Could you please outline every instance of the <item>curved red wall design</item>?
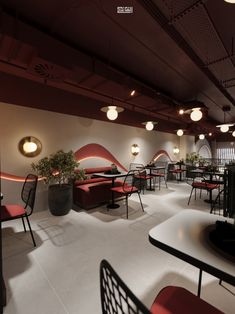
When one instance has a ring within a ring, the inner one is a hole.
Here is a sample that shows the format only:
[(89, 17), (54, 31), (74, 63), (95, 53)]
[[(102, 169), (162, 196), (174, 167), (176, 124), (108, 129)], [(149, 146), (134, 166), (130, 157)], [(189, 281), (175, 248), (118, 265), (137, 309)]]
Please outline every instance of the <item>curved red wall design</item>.
[(170, 161), (172, 161), (172, 160), (169, 155), (165, 150), (160, 150), (153, 156), (152, 160), (155, 161), (160, 158), (160, 157), (165, 155), (165, 156), (169, 158)]
[(127, 169), (122, 165), (118, 162), (118, 161), (106, 148), (99, 144), (93, 143), (92, 143), (84, 146), (75, 152), (75, 156), (78, 161), (82, 161), (82, 160), (94, 157), (102, 158), (107, 160), (117, 165), (117, 166), (125, 171), (127, 171)]
[[(23, 182), (25, 181), (25, 177), (19, 176), (14, 175), (2, 172), (0, 172), (0, 178), (3, 179), (10, 181), (19, 182)], [(41, 178), (38, 178), (39, 181), (43, 180), (42, 176)]]

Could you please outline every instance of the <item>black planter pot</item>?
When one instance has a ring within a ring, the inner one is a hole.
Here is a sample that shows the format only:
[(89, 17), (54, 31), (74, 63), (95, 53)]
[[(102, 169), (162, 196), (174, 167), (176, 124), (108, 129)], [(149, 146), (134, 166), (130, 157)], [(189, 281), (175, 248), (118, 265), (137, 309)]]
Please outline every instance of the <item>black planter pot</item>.
[(50, 211), (53, 215), (59, 216), (68, 214), (70, 210), (72, 207), (73, 200), (72, 189), (72, 185), (68, 184), (63, 184), (61, 185), (58, 184), (54, 185), (50, 185), (48, 191), (48, 203)]

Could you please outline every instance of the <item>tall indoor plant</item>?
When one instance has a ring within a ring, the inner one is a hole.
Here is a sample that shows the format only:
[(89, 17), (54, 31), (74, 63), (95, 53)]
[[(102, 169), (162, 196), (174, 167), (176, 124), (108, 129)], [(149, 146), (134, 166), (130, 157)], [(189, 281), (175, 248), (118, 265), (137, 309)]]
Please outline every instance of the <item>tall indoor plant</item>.
[(72, 207), (73, 200), (72, 187), (71, 181), (76, 178), (81, 178), (83, 174), (83, 171), (75, 172), (75, 169), (79, 167), (79, 163), (75, 160), (73, 151), (65, 152), (62, 150), (60, 150), (55, 153), (41, 159), (37, 162), (31, 164), (32, 168), (39, 176), (43, 178), (44, 182), (49, 185), (48, 190), (48, 202), (49, 208), (52, 214), (57, 216), (64, 215), (68, 213)]

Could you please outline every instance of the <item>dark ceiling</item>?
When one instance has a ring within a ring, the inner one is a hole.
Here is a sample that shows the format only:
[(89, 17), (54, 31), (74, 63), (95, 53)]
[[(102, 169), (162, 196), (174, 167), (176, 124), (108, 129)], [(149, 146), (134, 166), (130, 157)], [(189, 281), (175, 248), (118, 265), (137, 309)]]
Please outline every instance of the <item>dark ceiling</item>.
[[(114, 122), (141, 127), (141, 122), (149, 120), (158, 121), (157, 130), (175, 133), (175, 129), (182, 128), (186, 130), (186, 134), (212, 133), (219, 139), (232, 140), (231, 132), (222, 138), (215, 125), (224, 122), (223, 106), (228, 105), (232, 108), (225, 116), (226, 122), (235, 122), (235, 59), (233, 38), (235, 31), (235, 4), (230, 4), (222, 0), (122, 0), (46, 0), (1, 0), (0, 57), (0, 80), (3, 91), (0, 96), (1, 101), (99, 119), (106, 120), (105, 114), (100, 111), (101, 107), (111, 103), (126, 108)], [(180, 116), (176, 110), (183, 106), (187, 108), (201, 101), (205, 105), (203, 121), (192, 123), (188, 115)], [(132, 14), (116, 13), (119, 6), (134, 8)], [(136, 89), (136, 94), (132, 97), (129, 92)]]

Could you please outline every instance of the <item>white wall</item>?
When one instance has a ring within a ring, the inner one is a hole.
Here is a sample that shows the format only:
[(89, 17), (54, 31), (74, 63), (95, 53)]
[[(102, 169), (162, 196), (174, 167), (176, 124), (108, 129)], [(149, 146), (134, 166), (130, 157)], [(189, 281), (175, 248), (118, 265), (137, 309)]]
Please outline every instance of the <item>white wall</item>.
[[(87, 144), (92, 143), (96, 143), (102, 145), (114, 155), (121, 164), (123, 164), (128, 169), (130, 162), (146, 163), (150, 161), (156, 152), (161, 149), (166, 150), (173, 160), (177, 159), (173, 153), (173, 149), (176, 145), (182, 150), (179, 157), (184, 158), (186, 153), (193, 150), (194, 137), (187, 136), (183, 136), (183, 140), (174, 134), (164, 133), (156, 131), (149, 132), (144, 129), (126, 126), (114, 123), (95, 120), (45, 111), (41, 110), (0, 103), (0, 121), (1, 159), (2, 171), (8, 173), (20, 176), (24, 176), (31, 171), (31, 163), (43, 157), (60, 149), (67, 151), (71, 149), (75, 151)], [(43, 148), (40, 155), (34, 158), (29, 158), (22, 156), (18, 150), (18, 142), (25, 136), (36, 136), (42, 143)], [(2, 191), (4, 194), (4, 202), (18, 202), (22, 184), (12, 181), (2, 180)], [(35, 209), (40, 210), (47, 208), (47, 191), (45, 186), (40, 182), (37, 193), (37, 199)], [(109, 162), (97, 159), (91, 159), (81, 162), (81, 167), (93, 167), (101, 165), (109, 165)], [(131, 155), (131, 145), (135, 143), (140, 147), (140, 154), (135, 157)]]

